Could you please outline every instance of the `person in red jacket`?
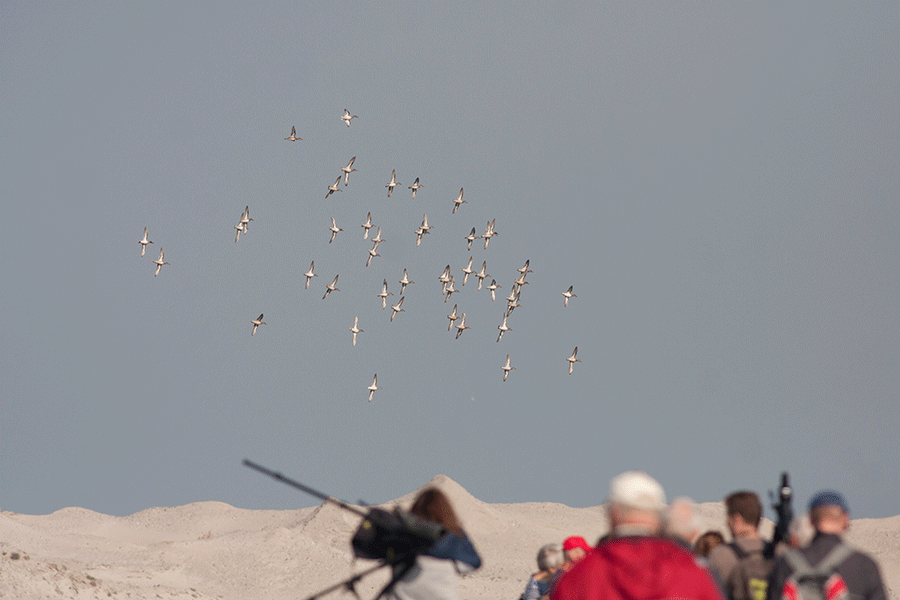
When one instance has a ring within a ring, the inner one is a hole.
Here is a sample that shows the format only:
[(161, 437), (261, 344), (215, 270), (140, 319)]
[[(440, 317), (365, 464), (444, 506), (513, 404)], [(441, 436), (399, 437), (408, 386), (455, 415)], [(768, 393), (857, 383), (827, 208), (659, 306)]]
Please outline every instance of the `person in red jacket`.
[(646, 473), (639, 471), (628, 471), (611, 479), (607, 507), (611, 529), (609, 538), (601, 542), (583, 559), (561, 578), (551, 596), (551, 600), (658, 600), (672, 598), (683, 600), (722, 600), (722, 595), (708, 572), (698, 564), (693, 554), (677, 543), (659, 536), (662, 512), (666, 506), (665, 494), (660, 484)]

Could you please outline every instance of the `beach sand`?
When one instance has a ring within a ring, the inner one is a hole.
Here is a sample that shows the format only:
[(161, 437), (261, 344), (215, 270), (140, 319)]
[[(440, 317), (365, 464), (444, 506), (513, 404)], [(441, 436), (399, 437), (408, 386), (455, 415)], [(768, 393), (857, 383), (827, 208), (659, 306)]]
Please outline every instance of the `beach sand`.
[[(201, 502), (178, 507), (148, 509), (126, 517), (114, 517), (79, 508), (66, 508), (49, 515), (37, 516), (0, 511), (0, 598), (27, 600), (49, 598), (106, 599), (243, 599), (300, 600), (376, 563), (353, 559), (349, 541), (361, 518), (330, 504), (298, 510), (251, 510), (235, 508), (221, 502)], [(451, 479), (439, 474), (428, 483), (446, 492), (483, 560), (482, 568), (459, 582), (463, 600), (515, 600), (521, 594), (530, 573), (535, 570), (535, 552), (545, 543), (560, 542), (569, 535), (582, 535), (592, 544), (607, 531), (604, 507), (574, 508), (554, 503), (491, 504), (480, 501)], [(900, 599), (900, 516), (890, 518), (853, 520), (845, 540), (872, 555), (878, 561), (891, 598)], [(723, 504), (710, 502), (697, 505), (706, 528), (725, 532)], [(358, 583), (357, 590), (364, 600), (370, 600), (387, 580), (386, 568)], [(416, 491), (382, 506), (409, 506)], [(328, 598), (353, 598), (344, 590), (329, 593)]]

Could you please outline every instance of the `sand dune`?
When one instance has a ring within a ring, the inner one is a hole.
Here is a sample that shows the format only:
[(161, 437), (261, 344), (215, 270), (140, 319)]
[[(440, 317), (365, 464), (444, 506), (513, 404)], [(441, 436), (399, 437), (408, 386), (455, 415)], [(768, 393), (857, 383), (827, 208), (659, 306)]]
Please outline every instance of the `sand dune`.
[[(161, 598), (231, 599), (266, 598), (272, 600), (302, 599), (374, 563), (354, 560), (348, 541), (361, 519), (332, 505), (296, 510), (278, 511), (238, 509), (219, 502), (201, 502), (173, 508), (152, 508), (123, 518), (70, 507), (42, 517), (0, 511), (0, 597), (27, 600), (45, 598)], [(461, 582), (462, 597), (473, 600), (516, 600), (534, 566), (534, 554), (542, 544), (579, 533), (592, 542), (607, 530), (603, 507), (573, 508), (553, 503), (490, 504), (480, 501), (451, 479), (440, 475), (429, 481), (449, 495), (485, 563), (481, 569)], [(880, 564), (891, 599), (900, 592), (900, 516), (884, 519), (854, 519), (847, 541), (874, 555)], [(724, 530), (724, 509), (720, 503), (702, 503), (698, 507), (709, 528)], [(387, 579), (384, 570), (362, 581), (358, 589), (364, 600), (370, 599)], [(388, 503), (408, 507), (415, 492)], [(332, 592), (327, 598), (353, 598), (348, 592)]]

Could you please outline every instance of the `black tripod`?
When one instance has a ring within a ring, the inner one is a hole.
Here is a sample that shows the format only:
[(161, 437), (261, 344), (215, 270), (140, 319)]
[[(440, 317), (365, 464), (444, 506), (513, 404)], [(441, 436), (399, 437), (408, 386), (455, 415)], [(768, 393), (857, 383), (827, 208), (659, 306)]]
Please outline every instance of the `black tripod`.
[(415, 564), (415, 558), (443, 536), (445, 532), (441, 526), (414, 517), (397, 509), (394, 514), (375, 507), (365, 512), (343, 501), (315, 490), (281, 474), (245, 459), (242, 464), (277, 480), (362, 517), (363, 521), (352, 540), (354, 553), (358, 558), (377, 559), (379, 563), (306, 598), (306, 600), (313, 600), (339, 589), (345, 589), (359, 599), (359, 595), (355, 588), (357, 583), (366, 576), (386, 566), (392, 567), (393, 574), (391, 579), (373, 600), (378, 600), (387, 595)]

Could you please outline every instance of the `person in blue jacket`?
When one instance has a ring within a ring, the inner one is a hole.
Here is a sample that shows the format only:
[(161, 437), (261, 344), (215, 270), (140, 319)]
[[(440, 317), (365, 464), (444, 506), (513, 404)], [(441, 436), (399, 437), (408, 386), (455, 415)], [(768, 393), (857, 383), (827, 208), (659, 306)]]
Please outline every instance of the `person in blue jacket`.
[(416, 556), (413, 563), (397, 565), (394, 569), (395, 577), (399, 577), (390, 592), (392, 600), (459, 600), (458, 585), (459, 576), (473, 571), (481, 566), (481, 559), (463, 529), (447, 497), (436, 488), (427, 488), (418, 495), (409, 512), (419, 518), (439, 524), (446, 530), (445, 534), (422, 554)]

